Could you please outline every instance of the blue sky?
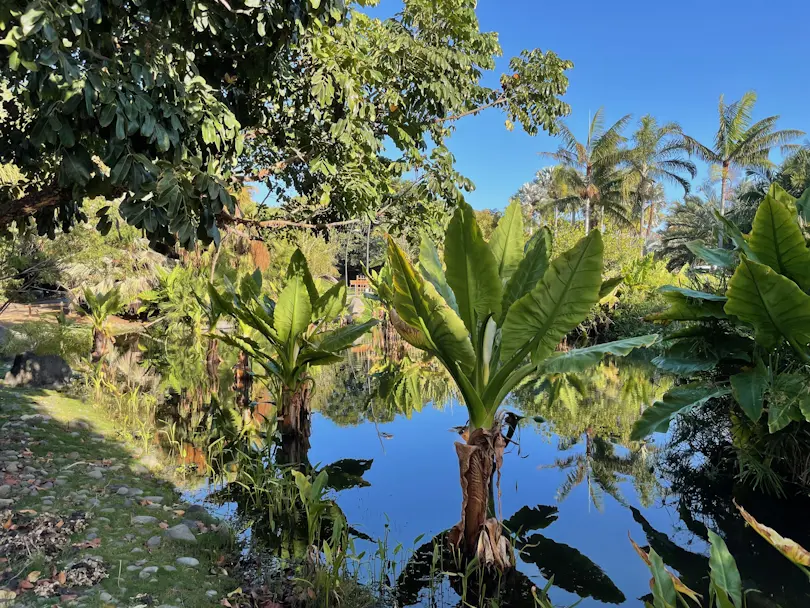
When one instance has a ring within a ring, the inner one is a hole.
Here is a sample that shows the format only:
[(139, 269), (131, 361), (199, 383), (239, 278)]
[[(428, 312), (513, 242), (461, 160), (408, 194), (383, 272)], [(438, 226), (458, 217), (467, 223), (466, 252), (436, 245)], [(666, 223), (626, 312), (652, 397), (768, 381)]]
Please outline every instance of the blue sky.
[[(499, 32), (504, 55), (498, 62), (499, 71), (507, 69), (508, 59), (526, 48), (549, 49), (574, 62), (566, 100), (573, 108), (567, 122), (579, 139), (585, 136), (589, 113), (604, 105), (607, 125), (629, 112), (635, 119), (649, 112), (661, 121), (677, 120), (687, 133), (709, 144), (716, 130), (718, 97), (723, 93), (727, 100), (739, 98), (746, 90), (756, 90), (758, 97), (754, 120), (779, 113), (781, 127), (810, 131), (810, 41), (798, 25), (810, 21), (810, 3), (795, 0), (715, 2), (689, 0), (678, 3), (623, 0), (612, 2), (589, 0), (574, 2), (535, 0), (480, 0), (477, 10), (482, 30)], [(476, 208), (503, 208), (509, 197), (546, 162), (536, 152), (555, 149), (559, 143), (545, 133), (531, 138), (517, 128), (511, 133), (504, 129), (504, 115), (494, 110), (460, 123), (449, 144), (457, 160), (457, 168), (476, 183), (476, 189), (467, 199)], [(696, 183), (706, 178), (706, 167), (702, 166)], [(678, 196), (678, 189), (667, 188), (668, 196)]]
[[(730, 101), (753, 89), (759, 96), (754, 119), (781, 114), (780, 128), (792, 128), (810, 132), (810, 42), (801, 27), (810, 20), (810, 3), (797, 0), (717, 2), (686, 0), (678, 3), (631, 0), (580, 0), (576, 2), (537, 0), (480, 0), (477, 11), (482, 31), (497, 31), (504, 52), (494, 73), (488, 74), (484, 83), (496, 87), (500, 72), (508, 70), (508, 60), (525, 49), (551, 50), (574, 63), (565, 100), (573, 107), (567, 122), (578, 138), (584, 138), (590, 112), (604, 106), (607, 125), (629, 112), (635, 119), (650, 112), (661, 122), (677, 120), (688, 134), (709, 145), (716, 130), (718, 100), (721, 93)], [(544, 133), (530, 138), (518, 125), (511, 133), (504, 128), (505, 114), (493, 109), (457, 122), (457, 130), (448, 143), (456, 158), (458, 170), (474, 181), (477, 189), (466, 197), (475, 208), (502, 208), (523, 183), (530, 181), (538, 168), (550, 163), (536, 153), (555, 150), (559, 142)], [(382, 0), (375, 12), (384, 17), (398, 10), (400, 0)], [(707, 168), (699, 163), (700, 171), (695, 186), (707, 177)], [(667, 187), (668, 198), (680, 197), (680, 188)], [(257, 193), (261, 201), (266, 190)]]

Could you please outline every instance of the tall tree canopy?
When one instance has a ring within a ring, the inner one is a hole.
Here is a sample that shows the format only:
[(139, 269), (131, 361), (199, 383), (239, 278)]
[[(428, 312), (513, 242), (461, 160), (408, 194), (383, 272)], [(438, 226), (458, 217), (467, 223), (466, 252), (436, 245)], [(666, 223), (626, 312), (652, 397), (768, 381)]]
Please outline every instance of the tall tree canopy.
[(425, 194), (454, 202), (471, 183), (455, 172), (445, 141), (457, 119), (493, 106), (505, 110), (508, 128), (519, 122), (528, 133), (553, 129), (556, 119), (570, 110), (559, 98), (568, 87), (565, 72), (572, 65), (550, 52), (526, 51), (510, 62), (510, 70), (493, 90), (479, 82), (501, 51), (495, 34), (480, 32), (473, 0), (406, 0), (400, 14), (382, 21), (359, 11), (362, 2), (344, 9), (338, 0), (199, 0), (192, 2), (69, 0), (48, 2), (12, 0), (0, 7), (0, 80), (6, 80), (14, 97), (3, 105), (8, 115), (0, 124), (4, 142), (0, 162), (12, 162), (25, 173), (29, 184), (22, 198), (0, 198), (0, 227), (34, 216), (42, 234), (84, 219), (80, 205), (85, 196), (124, 197), (121, 212), (127, 221), (144, 230), (153, 242), (187, 246), (219, 239), (219, 225), (235, 212), (229, 191), (246, 181), (265, 180), (278, 200), (311, 217), (326, 208), (326, 217), (377, 211), (400, 190), (401, 177), (411, 171)]

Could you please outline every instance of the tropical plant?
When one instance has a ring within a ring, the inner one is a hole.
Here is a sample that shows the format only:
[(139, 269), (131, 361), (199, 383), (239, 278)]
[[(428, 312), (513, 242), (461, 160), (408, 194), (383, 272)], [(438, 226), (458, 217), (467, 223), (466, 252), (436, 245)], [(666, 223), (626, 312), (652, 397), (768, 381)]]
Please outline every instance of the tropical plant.
[(627, 158), (627, 152), (621, 148), (626, 139), (621, 133), (630, 119), (630, 115), (626, 115), (605, 129), (603, 108), (599, 108), (588, 125), (587, 139), (583, 142), (578, 141), (564, 120), (558, 120), (556, 126), (563, 145), (555, 152), (545, 152), (541, 154), (560, 163), (565, 169), (563, 178), (569, 187), (570, 195), (556, 201), (558, 205), (570, 207), (574, 203), (583, 209), (586, 236), (590, 231), (592, 208), (600, 208), (603, 222), (606, 214), (627, 222), (625, 205), (626, 175), (618, 166)]
[[(652, 602), (644, 601), (647, 608), (676, 608), (680, 606), (687, 608), (692, 605), (687, 599), (691, 600), (695, 606), (709, 606), (709, 608), (744, 608), (748, 605), (747, 594), (751, 591), (743, 588), (742, 579), (735, 560), (722, 537), (710, 529), (706, 529), (710, 546), (709, 563), (709, 581), (708, 604), (704, 603), (702, 596), (689, 588), (669, 570), (659, 554), (652, 547), (646, 552), (630, 538), (631, 543), (638, 554), (652, 572), (650, 584), (652, 592)], [(769, 543), (810, 578), (810, 553), (794, 541), (781, 535), (771, 528), (760, 523), (743, 508), (737, 504), (737, 508), (748, 524)]]
[(346, 307), (346, 287), (341, 283), (337, 283), (323, 293), (319, 293), (309, 270), (306, 259), (299, 249), (292, 256), (285, 283), (274, 302), (263, 289), (261, 274), (257, 272), (243, 276), (237, 287), (227, 281), (224, 291), (217, 290), (213, 285), (209, 286), (210, 306), (219, 314), (225, 314), (256, 333), (254, 337), (233, 333), (215, 332), (218, 339), (237, 348), (261, 366), (265, 373), (262, 377), (274, 388), (282, 433), (291, 436), (305, 448), (308, 447), (309, 425), (309, 395), (313, 381), (310, 371), (312, 367), (334, 363), (341, 360), (339, 354), (376, 324), (376, 320), (330, 329), (329, 323), (339, 319)]
[(453, 541), (463, 545), (469, 556), (477, 553), (483, 563), (506, 566), (512, 562), (507, 539), (503, 537), (497, 519), (488, 519), (489, 493), (494, 471), (500, 464), (505, 444), (497, 412), (507, 395), (523, 380), (533, 374), (581, 370), (599, 362), (605, 354), (624, 355), (637, 347), (651, 345), (658, 337), (651, 335), (565, 352), (554, 352), (563, 337), (585, 318), (605, 290), (612, 290), (618, 282), (601, 283), (603, 248), (600, 231), (593, 231), (571, 249), (550, 262), (551, 236), (548, 229), (539, 230), (524, 247), (523, 218), (518, 200), (511, 202), (488, 243), (484, 240), (471, 207), (462, 203), (448, 225), (444, 245), (444, 266), (433, 243), (423, 238), (417, 270), (396, 243), (389, 238), (387, 267), (375, 282), (379, 296), (389, 310), (392, 321), (404, 340), (436, 357), (447, 370), (457, 386), (470, 415), (465, 444), (457, 443), (463, 495), (462, 522), (454, 528)]
[[(774, 166), (769, 158), (771, 149), (780, 145), (783, 152), (797, 148), (789, 143), (805, 133), (797, 130), (774, 130), (780, 116), (770, 116), (752, 124), (752, 116), (757, 97), (753, 90), (745, 93), (740, 100), (726, 104), (722, 95), (719, 102), (719, 126), (711, 147), (704, 145), (688, 135), (682, 137), (687, 150), (707, 162), (719, 167), (721, 184), (720, 199), (720, 215), (726, 215), (726, 199), (729, 188), (730, 172), (733, 168), (746, 169), (766, 169)], [(719, 247), (723, 245), (722, 231), (719, 237)]]
[(676, 270), (687, 264), (695, 263), (696, 258), (695, 253), (689, 248), (689, 244), (696, 241), (707, 242), (714, 239), (719, 229), (713, 215), (715, 209), (719, 209), (719, 198), (709, 187), (703, 187), (700, 194), (689, 194), (685, 196), (682, 202), (677, 202), (671, 207), (666, 219), (666, 225), (661, 234), (661, 253), (667, 260), (667, 267), (671, 270)]
[[(629, 179), (636, 199), (639, 220), (639, 232), (645, 235), (643, 250), (645, 252), (653, 225), (654, 208), (659, 196), (658, 188), (665, 183), (675, 183), (682, 187), (685, 194), (689, 194), (690, 184), (685, 175), (694, 178), (697, 170), (694, 163), (685, 158), (686, 146), (682, 138), (681, 126), (673, 122), (660, 125), (652, 115), (645, 115), (640, 119), (638, 127), (632, 137), (632, 143), (626, 161), (631, 170)], [(645, 212), (649, 214), (645, 231)]]
[(810, 254), (798, 220), (796, 200), (775, 183), (756, 212), (751, 233), (745, 236), (726, 218), (716, 214), (737, 247), (737, 251), (713, 250), (700, 243), (693, 244), (692, 248), (733, 274), (723, 295), (673, 287), (661, 288), (671, 306), (652, 317), (661, 323), (687, 323), (669, 334), (665, 351), (655, 361), (660, 367), (686, 374), (712, 370), (721, 365), (726, 369), (735, 370), (726, 383), (698, 383), (674, 388), (659, 402), (645, 411), (634, 430), (635, 438), (666, 429), (672, 416), (717, 397), (731, 394), (743, 413), (755, 424), (766, 413), (769, 433), (776, 433), (794, 422), (810, 422), (810, 392), (807, 388), (810, 334)]
[(89, 289), (84, 289), (84, 298), (93, 329), (93, 347), (91, 358), (93, 362), (98, 362), (107, 352), (112, 333), (109, 323), (109, 318), (121, 310), (125, 304), (121, 297), (120, 290), (116, 287), (106, 292), (96, 293)]

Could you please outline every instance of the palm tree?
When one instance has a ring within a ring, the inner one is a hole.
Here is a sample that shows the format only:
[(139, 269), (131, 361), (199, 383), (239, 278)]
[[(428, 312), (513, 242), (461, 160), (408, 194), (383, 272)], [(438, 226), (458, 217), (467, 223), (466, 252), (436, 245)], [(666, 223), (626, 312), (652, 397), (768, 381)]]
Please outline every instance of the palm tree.
[(560, 165), (545, 167), (537, 171), (534, 180), (523, 185), (519, 190), (517, 195), (522, 205), (529, 208), (532, 221), (535, 215), (553, 212), (553, 235), (555, 239), (557, 235), (558, 220), (561, 212), (571, 211), (571, 224), (575, 223), (575, 215), (580, 203), (579, 196), (570, 196), (568, 184), (569, 180), (566, 175), (568, 169)]
[[(631, 117), (627, 114), (605, 130), (603, 108), (599, 108), (589, 123), (587, 138), (584, 143), (577, 140), (570, 129), (564, 121), (558, 119), (556, 126), (563, 143), (556, 152), (544, 152), (540, 154), (558, 162), (563, 166), (567, 183), (571, 186), (572, 194), (566, 199), (576, 199), (584, 209), (585, 228), (586, 234), (590, 231), (592, 206), (601, 207), (603, 216), (607, 212), (622, 220), (625, 220), (623, 199), (625, 174), (617, 168), (626, 157), (626, 151), (621, 146), (627, 139), (621, 134)], [(566, 200), (565, 204), (570, 205), (572, 200)]]
[[(679, 184), (683, 189), (685, 195), (689, 193), (690, 185), (687, 176), (694, 178), (697, 171), (695, 164), (685, 157), (688, 151), (682, 135), (681, 126), (674, 122), (659, 125), (656, 119), (650, 115), (645, 115), (640, 119), (638, 127), (632, 138), (632, 147), (628, 153), (627, 163), (630, 169), (632, 186), (637, 202), (637, 209), (640, 217), (639, 232), (644, 235), (645, 210), (649, 210), (652, 217), (655, 200), (662, 190), (658, 187), (665, 182)], [(648, 223), (646, 234), (643, 243), (643, 252), (646, 252), (648, 239), (652, 226)]]
[[(721, 192), (720, 197), (720, 214), (725, 215), (729, 176), (729, 172), (732, 168), (747, 169), (766, 169), (774, 166), (769, 157), (770, 149), (779, 145), (784, 153), (798, 148), (788, 143), (805, 134), (798, 130), (774, 130), (779, 115), (770, 116), (751, 125), (753, 109), (757, 99), (756, 92), (749, 91), (739, 100), (726, 105), (722, 94), (719, 101), (719, 125), (712, 148), (702, 144), (692, 137), (684, 135), (683, 139), (688, 151), (705, 161), (720, 167)], [(723, 239), (722, 232), (719, 236), (719, 244), (722, 248)]]
[(719, 197), (708, 182), (700, 190), (703, 196), (692, 194), (685, 196), (683, 202), (678, 202), (672, 207), (667, 220), (667, 225), (662, 234), (661, 241), (661, 252), (668, 259), (667, 266), (670, 270), (676, 270), (688, 263), (692, 263), (695, 257), (686, 244), (691, 241), (709, 242), (715, 235), (716, 224), (713, 213), (719, 208)]

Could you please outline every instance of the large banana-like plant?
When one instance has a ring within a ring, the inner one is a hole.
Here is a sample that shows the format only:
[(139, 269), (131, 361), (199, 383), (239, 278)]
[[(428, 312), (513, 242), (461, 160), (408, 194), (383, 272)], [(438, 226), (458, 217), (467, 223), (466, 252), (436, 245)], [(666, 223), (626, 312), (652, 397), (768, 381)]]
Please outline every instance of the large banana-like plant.
[(331, 364), (341, 360), (339, 353), (351, 346), (357, 339), (375, 325), (376, 320), (331, 329), (329, 324), (339, 318), (346, 308), (346, 287), (341, 283), (336, 284), (323, 293), (319, 293), (302, 252), (297, 249), (291, 259), (284, 285), (275, 301), (263, 292), (262, 280), (260, 272), (242, 277), (237, 287), (227, 282), (224, 291), (217, 290), (213, 285), (209, 286), (211, 305), (217, 312), (226, 314), (243, 326), (252, 329), (253, 337), (231, 333), (219, 332), (215, 335), (222, 341), (239, 349), (260, 365), (266, 373), (262, 376), (276, 389), (276, 402), (281, 420), (281, 434), (293, 436), (293, 442), (305, 451), (309, 432), (309, 398), (313, 382), (309, 372), (311, 367)]
[[(669, 335), (667, 349), (655, 362), (665, 369), (682, 373), (709, 371), (721, 363), (739, 370), (725, 383), (714, 384), (700, 383), (677, 387), (644, 413), (634, 429), (634, 438), (640, 438), (654, 431), (665, 431), (675, 415), (714, 398), (731, 394), (744, 413), (755, 423), (767, 412), (769, 432), (777, 432), (793, 421), (810, 421), (810, 393), (807, 366), (810, 362), (810, 252), (806, 243), (797, 212), (796, 200), (775, 183), (758, 207), (750, 235), (745, 235), (726, 218), (718, 217), (726, 234), (735, 243), (736, 252), (711, 249), (698, 242), (689, 245), (697, 255), (732, 274), (725, 294), (713, 294), (671, 287), (664, 288), (670, 307), (652, 319), (666, 323), (675, 321), (688, 324)], [(794, 358), (777, 356), (785, 346), (793, 352)]]
[(95, 364), (106, 354), (112, 337), (112, 333), (109, 323), (109, 318), (120, 311), (125, 305), (119, 287), (115, 287), (105, 292), (97, 293), (88, 288), (84, 288), (84, 297), (93, 327), (93, 350), (91, 354), (91, 359)]
[(489, 494), (494, 471), (500, 466), (506, 441), (501, 433), (497, 413), (506, 396), (523, 380), (533, 374), (579, 371), (599, 362), (606, 354), (624, 355), (635, 348), (655, 343), (658, 335), (650, 335), (564, 352), (556, 350), (564, 336), (582, 322), (604, 294), (616, 287), (616, 280), (602, 282), (603, 248), (601, 233), (595, 229), (570, 250), (550, 261), (551, 235), (547, 229), (541, 229), (525, 245), (523, 219), (519, 202), (510, 204), (488, 243), (484, 240), (471, 206), (462, 203), (449, 223), (444, 244), (444, 265), (433, 242), (423, 237), (417, 266), (413, 265), (393, 239), (388, 240), (388, 266), (374, 281), (381, 300), (388, 306), (392, 321), (406, 342), (437, 357), (454, 380), (470, 415), (466, 442), (457, 444), (463, 494), (462, 520), (455, 528), (454, 540), (487, 563), (508, 567), (512, 554), (497, 519), (489, 517)]

